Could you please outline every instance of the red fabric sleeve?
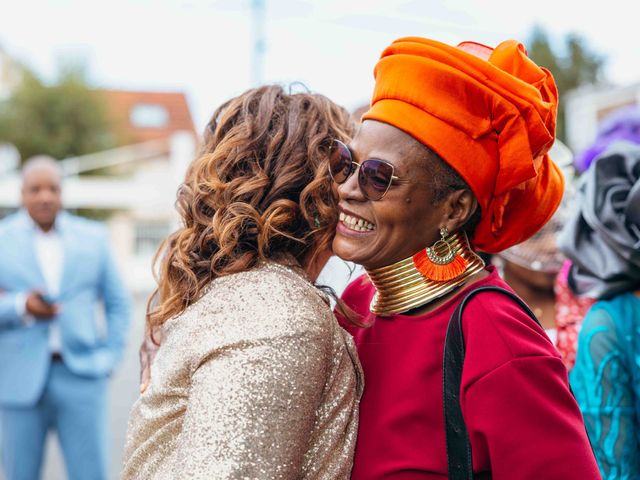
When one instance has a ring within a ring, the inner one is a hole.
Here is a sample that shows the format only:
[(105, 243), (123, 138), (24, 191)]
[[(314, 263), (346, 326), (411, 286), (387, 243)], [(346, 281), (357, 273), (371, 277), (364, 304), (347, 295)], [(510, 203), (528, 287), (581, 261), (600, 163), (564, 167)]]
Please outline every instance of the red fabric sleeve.
[(514, 359), (482, 378), (469, 387), (463, 397), (463, 413), (469, 429), (474, 458), (488, 452), (494, 480), (590, 480), (601, 479), (585, 430), (580, 412), (566, 382), (566, 369), (558, 358), (538, 356)]
[(581, 413), (569, 388), (567, 371), (559, 355), (539, 325), (534, 321), (511, 299), (499, 293), (484, 293), (472, 300), (463, 315), (463, 327), (466, 345), (466, 351), (461, 396), (463, 414), (469, 431), (475, 467), (486, 468), (483, 461), (489, 459), (494, 480), (593, 480), (601, 478), (585, 429)]

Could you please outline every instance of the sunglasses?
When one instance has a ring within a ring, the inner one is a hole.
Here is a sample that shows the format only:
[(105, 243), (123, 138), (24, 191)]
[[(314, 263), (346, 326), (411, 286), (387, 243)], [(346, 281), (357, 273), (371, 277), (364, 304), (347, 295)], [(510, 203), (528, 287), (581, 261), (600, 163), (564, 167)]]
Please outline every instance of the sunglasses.
[(354, 161), (350, 150), (345, 144), (338, 140), (334, 140), (330, 151), (329, 168), (329, 173), (332, 180), (338, 184), (343, 184), (356, 169), (359, 168), (358, 177), (358, 185), (364, 196), (369, 200), (375, 201), (380, 200), (385, 196), (392, 184), (406, 183), (406, 181), (400, 179), (394, 175), (394, 166), (386, 161), (375, 159), (367, 159), (360, 164)]

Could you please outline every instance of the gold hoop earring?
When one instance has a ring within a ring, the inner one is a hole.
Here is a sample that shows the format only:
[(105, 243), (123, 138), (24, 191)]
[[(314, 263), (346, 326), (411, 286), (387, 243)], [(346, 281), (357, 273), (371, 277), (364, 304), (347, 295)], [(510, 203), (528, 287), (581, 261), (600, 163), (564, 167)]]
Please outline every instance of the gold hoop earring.
[(433, 245), (422, 250), (413, 256), (413, 261), (416, 268), (424, 277), (430, 280), (441, 282), (452, 280), (464, 273), (468, 266), (467, 260), (457, 253), (456, 248), (451, 244), (448, 229), (445, 227), (440, 227), (440, 237)]

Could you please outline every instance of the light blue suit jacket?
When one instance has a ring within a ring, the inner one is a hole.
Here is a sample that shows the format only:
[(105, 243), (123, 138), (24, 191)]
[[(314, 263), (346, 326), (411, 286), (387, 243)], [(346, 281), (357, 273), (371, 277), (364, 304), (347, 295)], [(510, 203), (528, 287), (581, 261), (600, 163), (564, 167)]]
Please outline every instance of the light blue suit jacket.
[[(60, 330), (63, 358), (68, 368), (77, 375), (95, 377), (108, 375), (114, 368), (123, 351), (130, 319), (130, 301), (109, 251), (106, 230), (98, 223), (62, 212), (56, 218), (56, 230), (60, 232), (64, 251), (63, 272), (60, 293), (56, 300), (61, 306), (61, 313), (55, 317)], [(20, 211), (0, 221), (0, 406), (28, 406), (36, 403), (45, 386), (51, 359), (49, 340), (50, 323), (41, 321), (25, 323), (16, 308), (16, 296), (37, 289), (46, 291), (44, 278), (37, 261), (34, 243), (34, 223), (25, 211)], [(96, 314), (98, 301), (103, 301), (106, 319), (106, 329), (100, 329)]]

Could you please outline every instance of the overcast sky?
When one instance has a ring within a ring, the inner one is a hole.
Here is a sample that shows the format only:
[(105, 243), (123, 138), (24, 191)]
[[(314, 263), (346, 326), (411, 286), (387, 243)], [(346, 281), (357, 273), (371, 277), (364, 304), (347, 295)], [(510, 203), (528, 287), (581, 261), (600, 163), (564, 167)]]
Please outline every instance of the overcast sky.
[[(640, 81), (640, 49), (633, 35), (638, 30), (638, 1), (615, 1), (599, 2), (548, 0), (525, 2), (510, 0), (471, 1), (383, 0), (264, 0), (266, 49), (262, 81), (284, 83), (298, 81), (350, 108), (366, 102), (373, 86), (372, 69), (381, 50), (399, 36), (420, 35), (455, 44), (463, 40), (475, 40), (492, 46), (507, 38), (526, 40), (534, 24), (542, 24), (556, 40), (569, 32), (582, 33), (593, 49), (608, 56), (607, 77), (616, 84), (626, 84)], [(90, 82), (99, 87), (152, 90), (179, 90), (187, 93), (197, 129), (201, 130), (211, 112), (224, 100), (251, 87), (251, 62), (253, 22), (250, 0), (49, 0), (0, 0), (0, 47), (47, 78), (53, 78), (60, 60), (80, 60), (87, 65)]]

